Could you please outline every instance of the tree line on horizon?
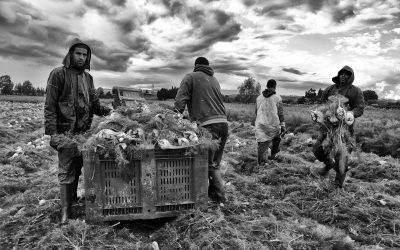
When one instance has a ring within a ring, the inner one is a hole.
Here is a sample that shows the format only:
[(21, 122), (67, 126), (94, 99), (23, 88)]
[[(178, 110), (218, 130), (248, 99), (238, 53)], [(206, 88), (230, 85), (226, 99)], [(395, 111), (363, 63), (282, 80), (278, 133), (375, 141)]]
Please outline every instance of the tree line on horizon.
[(3, 95), (18, 95), (39, 96), (44, 96), (45, 94), (45, 88), (35, 87), (33, 85), (29, 80), (26, 80), (22, 83), (18, 83), (14, 84), (11, 79), (12, 78), (8, 75), (2, 75), (4, 76), (0, 76), (0, 93)]
[[(227, 103), (239, 103), (248, 104), (255, 103), (257, 98), (261, 93), (261, 84), (252, 77), (247, 77), (238, 88), (238, 94), (234, 95), (223, 95), (223, 101)], [(0, 78), (0, 93), (3, 95), (16, 95), (39, 96), (44, 96), (46, 92), (45, 88), (35, 87), (33, 85), (28, 79), (22, 83), (13, 83), (9, 75), (2, 75)], [(298, 98), (283, 98), (283, 102), (287, 104), (313, 104), (318, 103), (321, 98), (323, 91), (321, 88), (318, 90), (311, 88), (305, 92), (305, 95)], [(370, 105), (375, 105), (393, 108), (400, 108), (400, 101), (392, 102), (387, 102), (379, 104), (378, 101), (378, 96), (374, 90), (365, 90), (363, 93), (366, 103)], [(158, 91), (156, 95), (159, 100), (163, 100), (174, 99), (177, 93), (179, 88), (174, 86), (169, 89), (163, 88)], [(105, 93), (104, 88), (100, 87), (95, 91), (100, 98), (113, 98), (113, 95), (110, 91)]]
[[(223, 95), (223, 101), (227, 103), (239, 103), (248, 104), (255, 103), (257, 98), (261, 93), (261, 84), (252, 77), (247, 77), (243, 82), (238, 88), (238, 94), (234, 95)], [(304, 96), (293, 98), (283, 98), (283, 102), (287, 104), (314, 104), (319, 102), (322, 96), (323, 90), (321, 87), (318, 91), (315, 89), (311, 88), (306, 91)], [(163, 88), (157, 92), (157, 96), (159, 100), (174, 99), (177, 93), (178, 89), (177, 87), (172, 87), (171, 89), (167, 89)], [(374, 104), (378, 100), (378, 96), (375, 91), (371, 90), (364, 90), (363, 93), (365, 101), (369, 104)]]

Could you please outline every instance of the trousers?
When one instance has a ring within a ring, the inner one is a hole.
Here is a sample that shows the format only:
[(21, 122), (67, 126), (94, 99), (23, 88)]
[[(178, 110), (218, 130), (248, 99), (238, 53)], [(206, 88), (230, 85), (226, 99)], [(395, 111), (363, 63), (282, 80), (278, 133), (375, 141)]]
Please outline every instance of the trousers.
[(222, 159), (223, 153), (228, 136), (228, 123), (215, 123), (203, 126), (212, 134), (212, 139), (220, 141), (219, 146), (217, 150), (209, 150), (208, 155), (208, 180), (209, 178), (208, 196), (213, 200), (219, 202), (225, 202), (225, 194), (223, 181), (220, 170), (220, 163)]

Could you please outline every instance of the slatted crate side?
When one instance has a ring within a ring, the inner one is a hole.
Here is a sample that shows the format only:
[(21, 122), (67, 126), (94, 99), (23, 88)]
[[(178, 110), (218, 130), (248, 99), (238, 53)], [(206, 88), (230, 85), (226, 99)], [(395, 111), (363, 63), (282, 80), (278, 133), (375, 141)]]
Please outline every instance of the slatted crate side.
[(207, 203), (208, 167), (206, 154), (190, 154), (184, 149), (176, 150), (148, 150), (141, 161), (131, 161), (128, 172), (124, 171), (123, 176), (113, 160), (100, 160), (95, 154), (85, 157), (85, 192), (93, 197), (86, 202), (86, 208), (87, 220), (99, 220), (103, 221), (112, 220), (149, 219), (171, 216), (175, 216), (185, 210), (196, 209), (207, 209)]
[(86, 219), (92, 221), (100, 221), (104, 220), (104, 216), (127, 214), (135, 214), (142, 213), (143, 209), (142, 204), (141, 177), (141, 170), (140, 161), (132, 161), (122, 174), (118, 168), (117, 164), (113, 159), (101, 160), (95, 153), (87, 153), (84, 157), (84, 176), (85, 192), (87, 197), (86, 202)]
[(193, 189), (192, 178), (192, 174), (193, 158), (185, 157), (186, 158), (174, 159), (157, 159), (156, 161), (157, 199), (157, 204), (174, 203), (193, 202), (192, 198), (191, 190)]
[(140, 161), (131, 161), (130, 163), (123, 172), (119, 171), (117, 164), (112, 160), (100, 160), (100, 165), (99, 169), (101, 170), (102, 177), (104, 181), (104, 208), (107, 209), (119, 208), (134, 207), (142, 206), (141, 187), (141, 172), (141, 168)]
[(103, 183), (101, 179), (100, 171), (97, 166), (99, 166), (100, 162), (98, 156), (93, 152), (88, 151), (83, 153), (84, 166), (83, 169), (84, 177), (85, 199), (85, 203), (86, 221), (91, 222), (102, 222), (103, 196)]

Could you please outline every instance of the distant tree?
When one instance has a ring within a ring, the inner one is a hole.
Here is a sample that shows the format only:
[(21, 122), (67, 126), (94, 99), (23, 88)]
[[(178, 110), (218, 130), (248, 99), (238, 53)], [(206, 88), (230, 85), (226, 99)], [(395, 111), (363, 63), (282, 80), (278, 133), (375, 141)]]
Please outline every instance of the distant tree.
[(167, 99), (175, 99), (176, 96), (179, 88), (175, 87), (172, 87), (169, 91), (168, 89)]
[(157, 93), (157, 98), (160, 100), (166, 100), (167, 98), (168, 90), (164, 88), (161, 88)]
[(97, 87), (96, 94), (98, 97), (99, 98), (103, 98), (104, 96), (104, 89), (101, 87), (99, 87), (98, 89)]
[(157, 94), (157, 98), (160, 100), (174, 99), (176, 96), (179, 89), (178, 87), (172, 87), (171, 89), (167, 89), (163, 88), (158, 91)]
[(1, 94), (3, 94), (7, 95), (12, 94), (12, 90), (14, 85), (9, 75), (2, 75), (4, 76), (0, 76), (0, 86)]
[(10, 76), (8, 75), (2, 75), (4, 76), (0, 76), (0, 84), (4, 83), (8, 83), (12, 82)]
[(1, 91), (1, 94), (6, 95), (10, 95), (14, 92), (12, 92), (14, 85), (11, 81), (10, 83), (3, 83), (2, 87), (0, 87)]
[(239, 96), (240, 102), (245, 103), (250, 103), (255, 102), (256, 97), (260, 94), (261, 86), (259, 83), (256, 83), (255, 79), (251, 77), (246, 78), (244, 81), (238, 88), (239, 92)]
[(37, 96), (44, 96), (45, 94), (45, 89), (43, 88), (37, 87), (35, 90)]
[(35, 88), (34, 88), (32, 83), (28, 80), (27, 80), (23, 82), (22, 87), (22, 94), (25, 95), (35, 95)]
[(366, 90), (364, 91), (363, 92), (364, 99), (367, 103), (371, 103), (376, 101), (377, 99), (378, 101), (378, 96), (375, 91), (371, 90)]
[(228, 103), (232, 102), (232, 101), (229, 95), (224, 95), (223, 98), (223, 102)]
[(23, 94), (23, 90), (22, 85), (21, 83), (17, 83), (16, 85), (15, 83), (14, 89), (14, 93), (17, 95), (21, 95)]
[(113, 98), (113, 94), (109, 91), (105, 94), (105, 98), (109, 99)]
[(234, 98), (234, 102), (239, 103), (241, 102), (241, 96), (240, 95), (236, 95)]
[(315, 100), (317, 98), (317, 94), (315, 89), (311, 88), (307, 91), (306, 90), (305, 97), (311, 100)]
[(305, 104), (307, 102), (307, 98), (305, 97), (301, 97), (297, 99), (297, 103), (300, 104)]

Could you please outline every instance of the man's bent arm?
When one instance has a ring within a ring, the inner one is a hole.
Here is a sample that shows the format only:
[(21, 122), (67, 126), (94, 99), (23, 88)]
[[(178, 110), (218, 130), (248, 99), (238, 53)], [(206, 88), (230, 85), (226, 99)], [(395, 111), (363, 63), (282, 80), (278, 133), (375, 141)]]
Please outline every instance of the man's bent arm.
[(364, 112), (365, 103), (364, 102), (364, 97), (362, 92), (361, 89), (357, 88), (357, 92), (356, 99), (354, 101), (354, 109), (350, 111), (354, 112), (353, 113), (355, 118), (362, 116)]
[(97, 95), (93, 83), (90, 89), (90, 94), (89, 92), (91, 103), (91, 107), (93, 114), (100, 116), (106, 116), (110, 114), (111, 109), (100, 104), (100, 101)]
[(53, 135), (57, 133), (57, 116), (58, 94), (58, 89), (60, 85), (58, 84), (61, 80), (60, 77), (56, 71), (57, 70), (53, 70), (50, 74), (47, 83), (46, 92), (46, 96), (44, 109), (45, 127), (45, 134), (48, 135)]
[(177, 93), (175, 100), (174, 107), (178, 112), (183, 113), (187, 104), (191, 97), (191, 88), (190, 84), (192, 80), (190, 76), (188, 75), (186, 75), (182, 81)]
[(285, 122), (283, 108), (283, 104), (281, 100), (280, 102), (278, 102), (277, 108), (279, 120), (281, 124), (284, 124)]

